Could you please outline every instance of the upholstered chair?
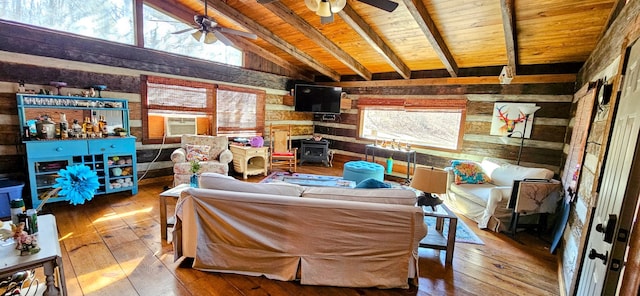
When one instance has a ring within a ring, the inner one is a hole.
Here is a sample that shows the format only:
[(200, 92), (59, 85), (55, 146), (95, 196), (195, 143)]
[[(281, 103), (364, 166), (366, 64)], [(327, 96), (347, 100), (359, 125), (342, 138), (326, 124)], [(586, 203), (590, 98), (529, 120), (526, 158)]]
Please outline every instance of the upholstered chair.
[(199, 161), (200, 167), (197, 173), (211, 172), (228, 175), (229, 165), (234, 156), (228, 148), (228, 138), (224, 136), (185, 135), (182, 135), (181, 142), (181, 147), (172, 152), (171, 159), (173, 163), (174, 179), (174, 186), (181, 184), (189, 184), (192, 173), (191, 170), (191, 160)]

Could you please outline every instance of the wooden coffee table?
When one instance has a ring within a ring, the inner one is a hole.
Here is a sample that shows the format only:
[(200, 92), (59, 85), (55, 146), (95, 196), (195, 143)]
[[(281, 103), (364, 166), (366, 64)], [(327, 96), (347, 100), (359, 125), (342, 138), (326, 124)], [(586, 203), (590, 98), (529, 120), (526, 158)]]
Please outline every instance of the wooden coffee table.
[[(430, 228), (427, 234), (420, 242), (419, 246), (422, 247), (446, 251), (445, 266), (452, 263), (455, 246), (455, 240), (458, 218), (444, 203), (436, 206), (435, 212), (430, 206), (423, 206), (424, 216), (435, 217), (436, 219), (435, 229)], [(448, 233), (446, 238), (443, 233), (443, 227), (445, 219), (449, 219)]]

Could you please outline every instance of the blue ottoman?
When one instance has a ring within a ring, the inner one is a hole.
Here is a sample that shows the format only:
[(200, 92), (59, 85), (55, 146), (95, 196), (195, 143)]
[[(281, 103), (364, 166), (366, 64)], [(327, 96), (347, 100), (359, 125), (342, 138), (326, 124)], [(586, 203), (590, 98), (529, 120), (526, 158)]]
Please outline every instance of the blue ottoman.
[(371, 178), (381, 181), (384, 181), (384, 167), (380, 164), (364, 161), (351, 161), (344, 164), (343, 179), (353, 181), (357, 184), (366, 179)]

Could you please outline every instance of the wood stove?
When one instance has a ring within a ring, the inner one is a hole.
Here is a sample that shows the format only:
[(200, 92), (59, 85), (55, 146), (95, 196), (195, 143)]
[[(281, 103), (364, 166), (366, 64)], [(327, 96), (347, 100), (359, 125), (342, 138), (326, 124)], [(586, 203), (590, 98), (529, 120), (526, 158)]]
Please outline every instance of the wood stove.
[(325, 139), (322, 139), (318, 141), (312, 140), (302, 140), (301, 142), (299, 163), (300, 167), (305, 161), (314, 162), (322, 162), (326, 166), (330, 166), (329, 157), (329, 151), (328, 147), (329, 145), (329, 141)]

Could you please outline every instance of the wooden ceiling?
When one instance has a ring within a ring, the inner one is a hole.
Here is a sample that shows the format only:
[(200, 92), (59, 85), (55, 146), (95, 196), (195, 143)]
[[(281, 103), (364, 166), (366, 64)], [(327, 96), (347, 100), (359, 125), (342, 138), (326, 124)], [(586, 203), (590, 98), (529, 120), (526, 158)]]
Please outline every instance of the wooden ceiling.
[[(233, 41), (241, 49), (253, 52), (302, 77), (327, 78), (331, 81), (369, 80), (385, 77), (400, 79), (416, 78), (421, 71), (438, 70), (442, 77), (459, 77), (463, 68), (485, 68), (500, 69), (504, 66), (509, 66), (518, 71), (524, 66), (546, 66), (546, 68), (584, 62), (594, 48), (621, 0), (540, 0), (536, 1), (494, 0), (398, 0), (399, 6), (394, 12), (387, 12), (355, 0), (348, 0), (345, 9), (335, 15), (333, 23), (321, 24), (320, 17), (306, 7), (303, 0), (281, 0), (262, 5), (255, 0), (207, 0), (209, 15), (223, 26), (254, 33), (258, 36), (257, 41), (234, 36)], [(192, 24), (194, 14), (204, 14), (204, 3), (200, 0), (143, 0), (148, 4)]]

